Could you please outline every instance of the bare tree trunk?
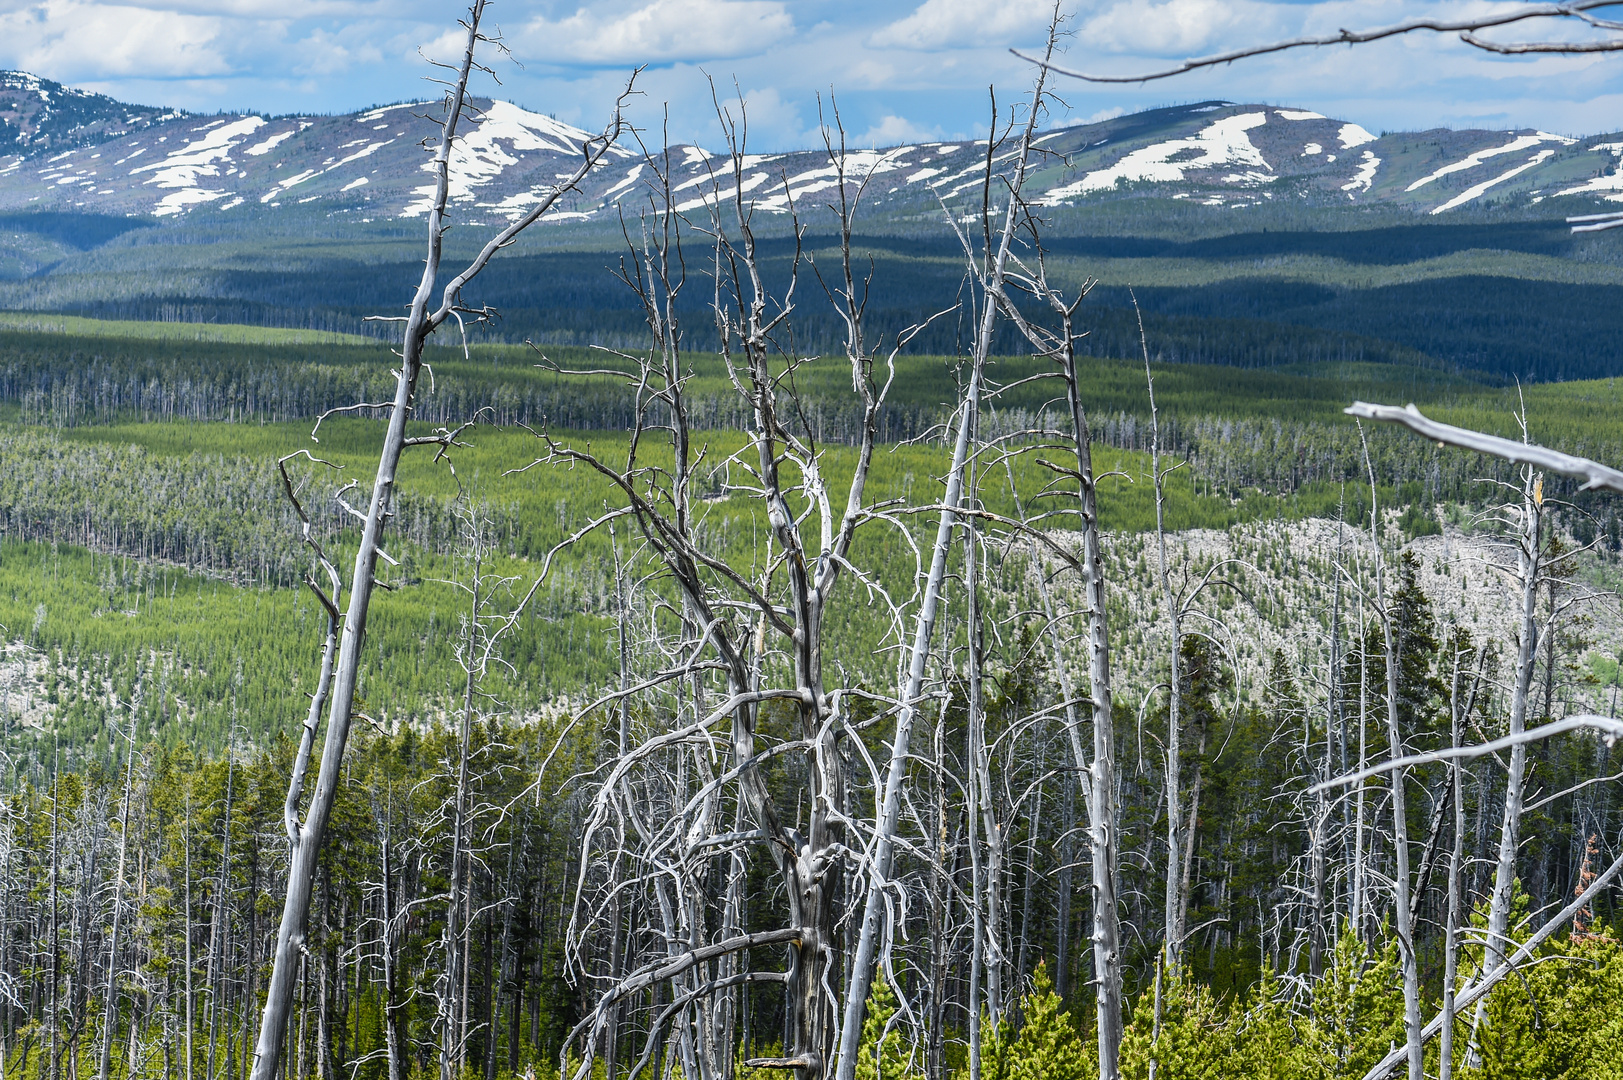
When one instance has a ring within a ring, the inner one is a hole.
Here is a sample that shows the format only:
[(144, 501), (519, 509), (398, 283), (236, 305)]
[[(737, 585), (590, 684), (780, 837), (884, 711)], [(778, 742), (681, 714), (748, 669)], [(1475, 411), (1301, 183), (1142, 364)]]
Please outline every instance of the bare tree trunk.
[(1203, 762), (1207, 749), (1208, 730), (1204, 722), (1200, 727), (1196, 762), (1189, 797), (1182, 865), (1179, 870), (1178, 917), (1181, 924), (1187, 924), (1189, 907), (1192, 895), (1194, 862), (1204, 776)]
[(185, 802), (186, 812), (183, 824), (184, 836), (184, 898), (185, 908), (183, 921), (185, 969), (183, 983), (185, 999), (185, 1043), (184, 1050), (186, 1057), (184, 1080), (194, 1080), (194, 1030), (195, 1026), (194, 1001), (193, 917), (191, 851), (192, 826), (191, 803), (192, 788), (188, 783)]
[(109, 943), (109, 956), (98, 1076), (98, 1080), (109, 1080), (113, 1032), (118, 1018), (117, 1004), (120, 936), (123, 923), (123, 897), (130, 825), (130, 807), (133, 785), (133, 768), (136, 751), (135, 744), (136, 711), (139, 707), (139, 688), (137, 698), (130, 708), (130, 729), (125, 782), (122, 800), (119, 853), (113, 893), (113, 917)]
[[(1410, 1080), (1424, 1080), (1422, 1030), (1420, 1012), (1418, 956), (1410, 900), (1411, 880), (1405, 794), (1405, 774), (1400, 766), (1391, 772), (1391, 798), (1395, 863), (1395, 930), (1401, 948), (1405, 1028)], [(1365, 461), (1369, 471), (1371, 499), (1371, 536), (1375, 562), (1376, 588), (1386, 653), (1386, 704), (1389, 753), (1394, 762), (1404, 756), (1404, 743), (1400, 727), (1398, 678), (1402, 644), (1395, 635), (1390, 599), (1385, 588), (1379, 509), (1374, 475), (1365, 446)]]
[(437, 1020), (440, 1029), (439, 1064), (440, 1080), (456, 1080), (461, 1074), (461, 1063), (465, 1052), (468, 961), (467, 927), (471, 905), (466, 831), (469, 805), (471, 737), (477, 682), (476, 653), (480, 650), (481, 606), (483, 602), (482, 543), (478, 518), (470, 511), (466, 520), (473, 562), (469, 612), (466, 617), (464, 641), (460, 645), (465, 671), (462, 708), (459, 715), (457, 768), (450, 815), (449, 881), (443, 934), (444, 970), (438, 995)]
[(507, 868), (501, 901), (503, 922), (495, 969), (487, 974), (492, 988), (489, 996), (492, 1004), (486, 1019), (487, 1027), (485, 1065), (485, 1080), (495, 1080), (500, 1027), (498, 1019), (502, 991), (508, 988), (512, 1008), (510, 988), (515, 981), (508, 959), (513, 949), (513, 935), (517, 902), (515, 894), (515, 875), (523, 856), (524, 830), (524, 814), (521, 807), (517, 813), (511, 829)]
[[(617, 759), (624, 758), (630, 746), (630, 665), (629, 628), (630, 608), (626, 575), (613, 522), (609, 522), (610, 544), (614, 562), (614, 590), (617, 613), (617, 634), (619, 673), (619, 689), (622, 695), (618, 708)], [(617, 892), (611, 902), (609, 977), (612, 983), (618, 983), (624, 975), (625, 930), (621, 896)], [(608, 1024), (604, 1048), (606, 1080), (617, 1080), (619, 1043), (623, 1009), (617, 1005)]]
[[(989, 355), (999, 307), (994, 299), (986, 302), (981, 313), (969, 378), (959, 409), (956, 435), (930, 565), (915, 620), (906, 678), (899, 694), (896, 724), (879, 809), (872, 870), (848, 985), (835, 1080), (854, 1080), (862, 1023), (878, 950), (884, 903), (882, 891), (890, 876), (901, 809), (901, 789), (910, 763), (908, 752), (911, 730), (925, 681), (954, 532), (959, 522), (972, 432), (979, 413), (984, 385), (984, 369)], [(1018, 200), (1011, 199), (1005, 211), (999, 247), (989, 255), (985, 276), (987, 291), (1000, 290), (1014, 236)]]
[(972, 723), (966, 726), (965, 766), (966, 840), (970, 856), (971, 880), (971, 923), (970, 968), (968, 980), (969, 1080), (981, 1080), (983, 1037), (982, 1010), (986, 928), (985, 923), (984, 880), (979, 833), (981, 827), (978, 813), (980, 772), (976, 764), (979, 753)]
[[(467, 103), (468, 81), (475, 67), (475, 49), (485, 39), (479, 31), (487, 0), (474, 0), (463, 23), (467, 32), (460, 64), (445, 103), (445, 116), (433, 158), (434, 192), (427, 217), (427, 252), (423, 272), (405, 320), (396, 386), (373, 488), (349, 584), (350, 592), (330, 690), (325, 739), (315, 788), (302, 826), (295, 826), (286, 891), (250, 1080), (275, 1080), (292, 1000), (298, 958), (303, 948), (318, 858), (336, 793), (354, 707), (359, 667), (384, 526), (394, 511), (394, 490), (401, 453), (408, 444), (429, 443), (449, 447), (454, 434), (409, 441), (406, 434), (426, 340), (446, 319), (466, 309), (461, 290), (505, 247), (590, 172), (622, 130), (619, 110), (604, 135), (582, 146), (584, 161), (573, 175), (488, 242), (468, 267), (446, 284), (438, 308), (431, 306), (442, 255), (449, 193), (451, 153)], [(297, 770), (290, 784), (288, 804), (296, 808), (303, 777)]]
[(49, 1040), (46, 1061), (41, 1064), (48, 1066), (50, 1080), (57, 1080), (60, 1075), (60, 1051), (59, 1047), (61, 958), (59, 896), (60, 890), (60, 755), (53, 761), (49, 888), (50, 926), (50, 943)]
[(221, 1029), (220, 1014), (225, 1005), (225, 964), (223, 954), (229, 939), (229, 914), (228, 907), (232, 809), (234, 789), (234, 756), (228, 744), (226, 797), (222, 822), (222, 848), (220, 866), (214, 891), (208, 965), (210, 1027), (207, 1063), (207, 1080), (217, 1080), (216, 1068), (219, 1038)]
[[(1180, 832), (1183, 815), (1181, 793), (1181, 713), (1182, 674), (1180, 668), (1182, 602), (1172, 588), (1166, 537), (1164, 476), (1160, 466), (1159, 418), (1154, 395), (1154, 381), (1142, 316), (1134, 297), (1134, 304), (1143, 356), (1151, 420), (1151, 473), (1155, 498), (1158, 579), (1169, 622), (1169, 646), (1168, 723), (1165, 759), (1167, 850), (1164, 907), (1164, 940), (1161, 960), (1171, 974), (1178, 971), (1184, 935), (1183, 922), (1184, 901), (1179, 888), (1182, 838)], [(1156, 983), (1156, 1023), (1160, 1021), (1160, 981)]]
[[(1039, 876), (1036, 866), (1036, 855), (1041, 833), (1043, 802), (1045, 785), (1037, 784), (1031, 794), (1034, 805), (1028, 816), (1028, 834), (1024, 872), (1024, 888), (1017, 958), (1014, 966), (1013, 983), (1009, 995), (1012, 999), (1024, 984), (1028, 971), (1028, 950), (1032, 935), (1033, 911)], [(1036, 768), (1039, 773), (1046, 772), (1046, 741), (1041, 747)]]
[[(1327, 922), (1328, 891), (1327, 870), (1331, 808), (1326, 793), (1320, 792), (1315, 799), (1310, 837), (1311, 906), (1310, 910), (1309, 973), (1315, 979), (1320, 977), (1329, 936)], [(1327, 686), (1326, 721), (1323, 766), (1318, 780), (1329, 780), (1333, 770), (1333, 744), (1341, 723), (1341, 605), (1342, 581), (1337, 574), (1334, 589)], [(1311, 767), (1311, 745), (1304, 745), (1304, 761)], [(1311, 728), (1304, 722), (1305, 732)]]
[(1083, 545), (1090, 661), (1090, 682), (1093, 704), (1094, 751), (1091, 772), (1094, 915), (1094, 975), (1096, 982), (1100, 1080), (1117, 1080), (1123, 1023), (1121, 948), (1116, 893), (1116, 839), (1115, 758), (1107, 612), (1095, 483), (1093, 478), (1089, 430), (1081, 407), (1074, 352), (1068, 358), (1067, 380), (1074, 419), (1078, 469), (1082, 476)]
[[(1366, 856), (1365, 852), (1366, 784), (1360, 782), (1355, 793), (1353, 873), (1350, 921), (1355, 933), (1361, 935), (1365, 934), (1366, 902)], [(1368, 765), (1368, 690), (1367, 621), (1363, 610), (1364, 600), (1360, 594), (1358, 651), (1359, 661), (1359, 706), (1358, 768), (1361, 773)]]
[(381, 821), (379, 850), (381, 866), (380, 911), (382, 934), (381, 946), (383, 975), (383, 1023), (389, 1080), (405, 1080), (407, 1071), (399, 1028), (399, 960), (397, 921), (401, 914), (395, 910), (394, 896), (395, 876), (392, 862), (391, 821)]
[[(1438, 1080), (1453, 1080), (1453, 1045), (1458, 955), (1460, 882), (1465, 824), (1463, 796), (1463, 760), (1457, 757), (1450, 764), (1453, 813), (1453, 839), (1448, 868), (1448, 892), (1445, 920), (1445, 947), (1439, 1050)], [(1460, 656), (1457, 641), (1453, 647), (1450, 695), (1451, 721), (1451, 749), (1458, 749), (1462, 743), (1465, 712), (1460, 703)]]
[[(1524, 470), (1518, 555), (1518, 574), (1522, 588), (1516, 672), (1507, 734), (1515, 736), (1525, 732), (1527, 708), (1532, 686), (1540, 631), (1537, 608), (1542, 543), (1543, 477), (1529, 467)], [(1527, 754), (1526, 743), (1518, 743), (1511, 748), (1505, 792), (1504, 809), (1493, 890), (1490, 898), (1484, 968), (1491, 972), (1503, 965), (1510, 945), (1509, 919), (1516, 876), (1516, 859), (1519, 849)], [(1471, 1069), (1481, 1068), (1476, 1033), (1485, 1017), (1486, 1000), (1482, 1000), (1475, 1010), (1466, 1061)]]
[[(969, 812), (979, 813), (985, 837), (985, 863), (977, 890), (984, 904), (985, 920), (974, 947), (984, 959), (986, 1020), (996, 1032), (1004, 1011), (1004, 943), (1006, 934), (1002, 897), (1005, 845), (1002, 826), (997, 817), (987, 733), (983, 676), (985, 657), (979, 590), (980, 564), (979, 531), (973, 518), (965, 521), (965, 548), (964, 583), (967, 605), (966, 635), (967, 639), (968, 727), (971, 751), (968, 766), (975, 771), (975, 801)], [(977, 475), (972, 453), (966, 476), (966, 503), (973, 509), (977, 502)], [(975, 1004), (977, 1016), (971, 1018), (971, 1024), (978, 1024), (979, 1004)]]
[(1073, 886), (1072, 864), (1075, 857), (1073, 835), (1076, 825), (1075, 792), (1075, 774), (1067, 768), (1063, 785), (1062, 801), (1061, 840), (1058, 848), (1060, 861), (1057, 882), (1058, 891), (1056, 919), (1055, 993), (1063, 1000), (1067, 1000), (1070, 988), (1070, 969), (1071, 893)]

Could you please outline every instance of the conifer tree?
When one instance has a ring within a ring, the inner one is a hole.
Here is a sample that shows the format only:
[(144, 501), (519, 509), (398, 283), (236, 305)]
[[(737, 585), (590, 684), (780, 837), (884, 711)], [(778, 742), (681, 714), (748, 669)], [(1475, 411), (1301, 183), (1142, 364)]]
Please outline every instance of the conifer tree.
[(1379, 949), (1373, 951), (1354, 931), (1352, 925), (1344, 923), (1331, 957), (1331, 967), (1313, 989), (1311, 1012), (1314, 1021), (1309, 1037), (1315, 1053), (1328, 1076), (1361, 1076), (1386, 1054), (1392, 1045), (1401, 1044), (1404, 1036), (1403, 1003), (1401, 999), (1398, 942), (1384, 931)]
[(1186, 973), (1168, 979), (1163, 989), (1161, 1022), (1157, 1031), (1152, 994), (1142, 994), (1123, 1041), (1122, 1080), (1210, 1080), (1227, 1075), (1226, 1071), (1233, 1062), (1233, 1030), (1210, 988), (1192, 980)]
[(856, 1080), (915, 1080), (921, 1075), (912, 1058), (904, 1031), (890, 1023), (900, 1007), (896, 995), (884, 978), (876, 978), (869, 996), (860, 1045), (860, 1052), (855, 1071)]
[(1022, 998), (1020, 1008), (1025, 1023), (1010, 1047), (1005, 1074), (1007, 1080), (1082, 1080), (1097, 1072), (1097, 1067), (1063, 1002), (1055, 992), (1044, 962), (1039, 964), (1035, 971), (1032, 991)]

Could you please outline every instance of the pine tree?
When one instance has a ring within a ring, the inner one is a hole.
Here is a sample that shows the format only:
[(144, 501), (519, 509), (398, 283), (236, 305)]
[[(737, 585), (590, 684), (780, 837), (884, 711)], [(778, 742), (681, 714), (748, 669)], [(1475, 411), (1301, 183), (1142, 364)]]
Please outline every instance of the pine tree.
[(1383, 932), (1381, 948), (1375, 954), (1345, 921), (1325, 976), (1314, 986), (1311, 1009), (1314, 1022), (1306, 1039), (1326, 1076), (1361, 1076), (1404, 1038), (1399, 949), (1395, 937)]
[(869, 996), (856, 1067), (856, 1080), (913, 1080), (921, 1075), (914, 1063), (903, 1030), (898, 1027), (889, 1027), (898, 1009), (898, 1000), (886, 981), (881, 977), (876, 978)]
[(1153, 992), (1142, 993), (1122, 1044), (1121, 1073), (1123, 1080), (1148, 1080), (1154, 1062), (1156, 1080), (1219, 1080), (1233, 1074), (1229, 1070), (1236, 1063), (1233, 1053), (1234, 1029), (1210, 988), (1182, 977), (1168, 978), (1163, 988), (1163, 1014), (1158, 1033), (1155, 1025)]
[(1020, 1000), (1024, 1024), (1009, 1050), (1007, 1061), (1006, 1080), (1084, 1080), (1096, 1071), (1096, 1066), (1062, 1001), (1055, 992), (1045, 963), (1039, 963), (1034, 976), (1033, 990)]
[(1235, 1058), (1229, 1074), (1260, 1080), (1299, 1080), (1317, 1074), (1317, 1063), (1300, 1030), (1305, 1025), (1294, 1015), (1282, 996), (1280, 984), (1271, 966), (1265, 965), (1262, 978), (1252, 990), (1247, 1008), (1236, 1020), (1240, 1027), (1235, 1037)]

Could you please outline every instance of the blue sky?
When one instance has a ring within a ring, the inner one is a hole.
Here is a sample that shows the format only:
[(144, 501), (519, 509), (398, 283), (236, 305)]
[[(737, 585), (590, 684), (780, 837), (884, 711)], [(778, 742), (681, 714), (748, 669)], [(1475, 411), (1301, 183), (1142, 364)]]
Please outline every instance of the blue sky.
[[(750, 104), (752, 147), (763, 151), (809, 145), (816, 137), (818, 93), (836, 92), (851, 140), (864, 144), (965, 137), (985, 127), (988, 85), (1008, 102), (1028, 87), (1031, 71), (1006, 50), (1039, 45), (1050, 6), (1040, 0), (576, 0), (496, 0), (487, 18), (503, 32), (513, 58), (492, 60), (504, 86), (482, 89), (585, 127), (597, 127), (631, 66), (645, 63), (636, 119), (654, 127), (668, 103), (674, 140), (716, 143), (707, 73), (732, 95), (735, 82)], [(137, 102), (203, 111), (336, 112), (433, 94), (420, 53), (448, 60), (456, 54), (458, 5), (434, 0), (47, 0), (29, 4), (0, 0), (0, 63)], [(1145, 86), (1108, 87), (1062, 82), (1066, 104), (1055, 121), (1089, 120), (1156, 105), (1213, 98), (1289, 104), (1357, 122), (1374, 131), (1439, 127), (1535, 127), (1571, 135), (1623, 129), (1623, 56), (1498, 60), (1451, 40), (1430, 34), (1361, 47), (1292, 53)], [(1377, 0), (1277, 3), (1260, 0), (1071, 0), (1067, 64), (1123, 72), (1283, 36), (1378, 25), (1424, 14), (1458, 16), (1517, 5), (1467, 0), (1413, 4)]]

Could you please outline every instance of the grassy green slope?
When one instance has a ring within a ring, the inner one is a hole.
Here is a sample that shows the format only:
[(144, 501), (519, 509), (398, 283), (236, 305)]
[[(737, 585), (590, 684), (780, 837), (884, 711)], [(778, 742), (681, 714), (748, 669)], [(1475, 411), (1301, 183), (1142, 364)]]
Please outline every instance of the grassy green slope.
[[(62, 660), (52, 685), (63, 738), (86, 747), (105, 739), (106, 702), (68, 675), (130, 683), (138, 666), (170, 701), (163, 739), (220, 742), (235, 723), (252, 738), (293, 730), (303, 713), (298, 680), (307, 677), (321, 633), (316, 607), (298, 588), (232, 585), (220, 571), (253, 581), (253, 563), (211, 564), (209, 551), (276, 545), (302, 563), (275, 490), (274, 460), (304, 448), (343, 468), (338, 474), (304, 468), (311, 504), (350, 479), (369, 481), (381, 432), (375, 420), (330, 420), (312, 443), (309, 420), (234, 423), (142, 422), (111, 413), (58, 429), (25, 422), (14, 404), (0, 427), (0, 455), (8, 455), (0, 502), (13, 524), (0, 546), (0, 620), (8, 634)], [(1196, 451), (1194, 467), (1174, 473), (1168, 524), (1175, 529), (1219, 526), (1265, 517), (1335, 513), (1346, 492), (1332, 479), (1282, 483), (1246, 466), (1215, 432), (1226, 427), (1247, 453), (1276, 457), (1279, 437), (1354, 453), (1357, 433), (1340, 412), (1351, 399), (1420, 403), (1441, 419), (1514, 435), (1513, 410), (1525, 399), (1535, 438), (1623, 461), (1615, 380), (1499, 387), (1429, 368), (1345, 363), (1248, 370), (1197, 365), (1155, 364), (1162, 418)], [(424, 452), (407, 458), (400, 479), (422, 523), (391, 541), (402, 565), (378, 604), (369, 640), (379, 692), (368, 708), (384, 719), (431, 715), (457, 679), (447, 636), (460, 611), (448, 579), (458, 574), (450, 506), (462, 491), (495, 522), (498, 571), (526, 587), (548, 549), (614, 500), (612, 489), (585, 469), (541, 465), (518, 474), (543, 448), (523, 429), (476, 427), (455, 455), (455, 475)], [(321, 341), (293, 331), (170, 328), (83, 327), (63, 320), (46, 329), (0, 331), (0, 365), (24, 355), (87, 356), (155, 372), (215, 370), (228, 382), (251, 370), (285, 375), (352, 368), (386, 380), (388, 353), (381, 345)], [(611, 551), (597, 536), (561, 559), (511, 646), (517, 672), (498, 692), (521, 710), (603, 686), (612, 674)], [(1116, 443), (1096, 448), (1101, 494), (1104, 525), (1129, 532), (1154, 527), (1142, 424), (1147, 404), (1141, 364), (1092, 357), (1084, 374), (1095, 429)], [(469, 360), (444, 347), (433, 356), (439, 386), (461, 382), (472, 392), (515, 395), (561, 382), (522, 347), (486, 345)], [(762, 515), (750, 498), (722, 491), (720, 472), (705, 479), (704, 527), (720, 555), (740, 565), (758, 565), (765, 552)], [(929, 500), (945, 461), (938, 445), (888, 445), (877, 459), (869, 497)], [(930, 417), (956, 396), (955, 361), (938, 356), (899, 360), (893, 396)], [(1383, 475), (1425, 477), (1440, 463), (1466, 483), (1479, 466), (1394, 431), (1371, 435)], [(840, 662), (870, 678), (883, 678), (888, 628), (876, 610), (858, 607), (841, 640)], [(190, 567), (128, 557), (167, 528), (165, 515), (195, 515), (203, 553)], [(905, 587), (913, 557), (902, 535), (875, 525), (858, 554), (891, 587)], [(18, 525), (84, 516), (102, 521), (94, 552), (67, 544), (23, 542)], [(796, 379), (810, 402), (834, 407), (849, 391), (849, 372), (835, 357), (802, 368)], [(627, 451), (620, 431), (559, 430), (559, 437), (615, 461)], [(700, 354), (690, 392), (719, 400), (729, 392), (718, 358)], [(1028, 382), (993, 402), (999, 411), (1040, 409), (1056, 388)], [(736, 428), (703, 435), (704, 460), (714, 467), (741, 447)], [(1032, 358), (1006, 357), (996, 363), (996, 380), (1008, 385), (1042, 369)], [(851, 450), (831, 441), (823, 465), (836, 486), (850, 475)], [(1029, 461), (1016, 468), (1016, 483), (1026, 503), (1048, 477)], [(985, 491), (989, 508), (1008, 513), (1015, 504), (998, 470)], [(603, 355), (569, 348), (550, 350), (559, 363), (603, 363)], [(330, 540), (341, 561), (353, 537), (339, 530)], [(12, 745), (47, 737), (11, 730)], [(1388, 489), (1386, 501), (1418, 497)], [(260, 494), (234, 502), (247, 486)]]

